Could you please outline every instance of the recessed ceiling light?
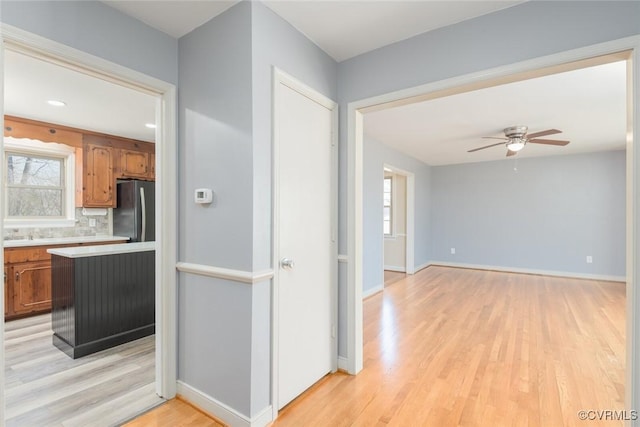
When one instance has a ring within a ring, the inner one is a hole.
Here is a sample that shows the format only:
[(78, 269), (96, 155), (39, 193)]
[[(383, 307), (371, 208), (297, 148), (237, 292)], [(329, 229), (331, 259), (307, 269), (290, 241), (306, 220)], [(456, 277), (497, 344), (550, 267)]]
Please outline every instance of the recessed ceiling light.
[(47, 103), (52, 106), (61, 107), (66, 106), (66, 103), (62, 101), (58, 100), (48, 100)]
[(146, 127), (151, 129), (155, 129), (156, 127), (156, 125), (152, 123), (149, 123), (145, 124)]

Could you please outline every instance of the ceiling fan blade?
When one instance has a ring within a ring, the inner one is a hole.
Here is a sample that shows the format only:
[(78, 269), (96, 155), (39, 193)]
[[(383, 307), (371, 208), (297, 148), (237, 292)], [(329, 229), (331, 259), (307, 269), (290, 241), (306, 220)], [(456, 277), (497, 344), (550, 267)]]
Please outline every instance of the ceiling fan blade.
[(500, 142), (500, 143), (493, 144), (470, 150), (466, 151), (469, 152), (473, 152), (488, 148), (493, 147), (499, 145), (504, 145), (504, 142)]
[(555, 129), (551, 129), (543, 131), (537, 132), (531, 134), (527, 134), (526, 136), (529, 140), (538, 137), (550, 135), (555, 134), (562, 133), (562, 131)]
[(507, 157), (513, 156), (517, 154), (517, 152), (509, 150), (507, 150), (506, 158)]
[(543, 144), (548, 145), (565, 146), (570, 143), (570, 141), (564, 140), (560, 140), (540, 139), (531, 139), (527, 141), (529, 142), (527, 143)]
[(496, 137), (486, 136), (481, 138), (486, 139), (494, 139), (507, 140), (510, 138), (502, 137)]

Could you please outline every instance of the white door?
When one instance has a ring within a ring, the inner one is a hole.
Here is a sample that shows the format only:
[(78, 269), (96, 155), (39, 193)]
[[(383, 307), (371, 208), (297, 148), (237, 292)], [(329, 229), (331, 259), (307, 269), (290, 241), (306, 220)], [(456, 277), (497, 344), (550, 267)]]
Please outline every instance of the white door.
[(332, 132), (334, 123), (335, 104), (331, 101), (315, 96), (312, 92), (295, 90), (276, 78), (275, 151), (275, 238), (276, 300), (274, 308), (277, 312), (276, 374), (277, 408), (281, 408), (335, 368), (337, 354), (332, 329), (335, 323), (334, 294), (336, 253), (332, 236), (334, 218), (333, 186), (334, 164)]

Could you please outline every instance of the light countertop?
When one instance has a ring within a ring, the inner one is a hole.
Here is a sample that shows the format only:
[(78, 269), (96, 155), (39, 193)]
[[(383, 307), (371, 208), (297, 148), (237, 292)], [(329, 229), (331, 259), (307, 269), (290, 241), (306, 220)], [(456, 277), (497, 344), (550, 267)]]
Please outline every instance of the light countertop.
[(52, 248), (47, 250), (48, 253), (69, 258), (77, 258), (98, 256), (137, 252), (154, 251), (155, 249), (155, 242), (141, 242), (114, 244), (91, 246), (70, 247), (62, 248)]
[(117, 236), (76, 236), (72, 237), (47, 238), (37, 239), (4, 240), (4, 248), (42, 246), (64, 244), (89, 243), (93, 243), (117, 241), (128, 241), (129, 237)]

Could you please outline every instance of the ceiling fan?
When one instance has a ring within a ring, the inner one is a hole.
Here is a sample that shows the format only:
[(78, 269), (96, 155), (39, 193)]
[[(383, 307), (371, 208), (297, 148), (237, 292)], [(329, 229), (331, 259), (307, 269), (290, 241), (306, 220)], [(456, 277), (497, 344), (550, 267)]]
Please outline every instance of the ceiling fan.
[(485, 139), (499, 139), (504, 141), (497, 143), (470, 150), (467, 152), (473, 152), (500, 145), (505, 145), (507, 149), (507, 157), (515, 155), (519, 151), (528, 143), (562, 146), (566, 146), (570, 141), (564, 140), (540, 139), (540, 137), (561, 133), (562, 131), (555, 129), (551, 129), (530, 134), (527, 134), (528, 128), (527, 126), (518, 125), (505, 128), (504, 131), (505, 137), (482, 137)]

